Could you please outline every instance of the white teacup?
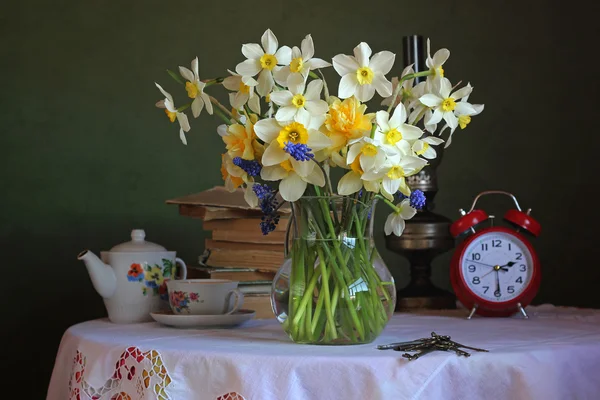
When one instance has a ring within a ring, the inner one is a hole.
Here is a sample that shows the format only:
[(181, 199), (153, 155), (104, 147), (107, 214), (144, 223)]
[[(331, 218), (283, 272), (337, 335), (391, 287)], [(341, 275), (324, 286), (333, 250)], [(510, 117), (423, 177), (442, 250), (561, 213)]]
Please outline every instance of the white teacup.
[(171, 280), (167, 281), (167, 287), (170, 306), (174, 314), (207, 315), (226, 315), (231, 314), (240, 309), (243, 303), (243, 293), (237, 288), (238, 282), (229, 280), (219, 279), (189, 279), (185, 280)]

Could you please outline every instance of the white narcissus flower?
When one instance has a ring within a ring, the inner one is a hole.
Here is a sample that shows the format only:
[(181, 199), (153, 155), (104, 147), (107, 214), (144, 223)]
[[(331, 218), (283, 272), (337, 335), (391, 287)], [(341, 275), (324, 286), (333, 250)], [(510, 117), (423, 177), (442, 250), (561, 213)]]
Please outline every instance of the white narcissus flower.
[(261, 41), (262, 47), (255, 43), (244, 44), (242, 47), (242, 52), (248, 59), (236, 65), (236, 72), (243, 76), (252, 77), (259, 73), (258, 80), (257, 91), (261, 96), (265, 96), (273, 89), (274, 85), (273, 72), (277, 72), (283, 65), (288, 65), (291, 60), (291, 49), (287, 46), (278, 47), (278, 41), (276, 37), (269, 28), (262, 36)]
[(292, 57), (289, 65), (285, 66), (275, 73), (275, 79), (281, 86), (285, 86), (289, 76), (295, 74), (302, 75), (305, 79), (309, 75), (310, 71), (321, 68), (330, 67), (331, 64), (319, 58), (314, 58), (314, 44), (311, 36), (309, 33), (302, 41), (300, 50), (296, 45), (292, 49)]
[(254, 94), (254, 89), (259, 83), (251, 77), (245, 77), (228, 70), (231, 75), (223, 80), (223, 85), (225, 88), (234, 92), (230, 94), (230, 103), (233, 108), (237, 110), (242, 109), (245, 104), (248, 104), (250, 110), (260, 115), (260, 98)]
[(165, 109), (165, 111), (170, 121), (173, 122), (177, 119), (180, 125), (180, 139), (184, 145), (188, 145), (187, 144), (185, 133), (189, 131), (190, 127), (187, 115), (181, 112), (177, 111), (172, 96), (167, 92), (157, 83), (154, 83), (157, 87), (166, 98), (156, 103), (156, 107)]
[[(458, 104), (464, 103), (469, 104), (472, 108), (472, 110), (463, 110), (461, 106), (456, 108), (455, 113), (458, 119), (458, 124), (461, 129), (464, 129), (470, 124), (472, 116), (480, 114), (484, 109), (484, 104), (472, 104), (468, 103), (469, 95), (465, 95)], [(447, 148), (451, 144), (452, 136), (454, 131), (451, 131), (446, 143), (445, 148)], [(440, 131), (440, 136), (444, 130), (449, 126), (447, 125)], [(468, 88), (472, 88), (469, 82), (467, 85)]]
[(287, 83), (288, 90), (277, 91), (270, 94), (270, 100), (279, 106), (275, 116), (278, 121), (289, 121), (293, 120), (299, 110), (307, 110), (312, 116), (317, 117), (325, 115), (329, 108), (327, 102), (320, 99), (320, 94), (323, 87), (323, 81), (319, 79), (311, 81), (306, 89), (306, 93), (304, 92), (305, 88), (305, 80), (303, 76), (299, 74), (293, 74), (289, 76)]
[(193, 116), (197, 118), (200, 114), (203, 108), (206, 107), (207, 112), (212, 115), (213, 111), (212, 104), (208, 95), (203, 91), (206, 85), (204, 82), (200, 81), (198, 69), (198, 59), (197, 56), (191, 63), (192, 71), (186, 68), (181, 66), (179, 68), (181, 74), (187, 81), (185, 85), (185, 88), (190, 98), (194, 99), (191, 106)]
[(430, 146), (438, 145), (444, 142), (444, 140), (431, 136), (429, 136), (424, 138), (415, 140), (412, 145), (412, 150), (416, 155), (421, 156), (427, 159), (432, 159), (436, 158), (437, 154), (436, 150)]
[(296, 144), (304, 144), (308, 146), (313, 153), (329, 146), (331, 142), (329, 138), (318, 130), (323, 123), (324, 117), (317, 117), (311, 118), (308, 112), (304, 110), (299, 110), (295, 117), (294, 121), (290, 123), (280, 123), (275, 118), (264, 119), (257, 122), (254, 126), (254, 130), (256, 134), (265, 144), (265, 150), (260, 163), (264, 166), (272, 166), (280, 164), (286, 161), (290, 161), (293, 169), (297, 174), (304, 178), (308, 176), (314, 162), (310, 161), (298, 161), (292, 157), (289, 153), (284, 150), (287, 143)]
[(397, 204), (398, 212), (393, 212), (387, 217), (384, 228), (385, 234), (388, 235), (393, 234), (397, 236), (401, 236), (405, 227), (405, 220), (410, 219), (416, 214), (417, 210), (410, 206), (410, 199), (404, 199), (401, 203)]
[(362, 177), (363, 180), (374, 181), (382, 179), (382, 189), (393, 196), (398, 190), (405, 195), (409, 196), (411, 192), (406, 182), (405, 178), (419, 172), (427, 163), (427, 161), (414, 156), (405, 156), (398, 153), (388, 157), (384, 165), (380, 168), (365, 172)]
[(333, 59), (333, 65), (335, 69), (342, 78), (340, 82), (338, 93), (340, 98), (348, 98), (354, 95), (359, 100), (363, 102), (369, 101), (373, 96), (376, 90), (381, 97), (389, 97), (392, 93), (392, 84), (385, 76), (392, 68), (396, 55), (388, 51), (383, 51), (376, 54), (370, 59), (372, 51), (368, 44), (361, 42), (354, 50), (354, 57), (342, 54), (336, 55)]
[(275, 165), (265, 166), (261, 169), (261, 178), (266, 181), (280, 181), (279, 186), (279, 192), (285, 201), (293, 202), (298, 200), (304, 193), (308, 183), (322, 187), (325, 185), (325, 178), (323, 173), (316, 163), (308, 161), (302, 163), (304, 167), (299, 169), (293, 164), (295, 160), (292, 158)]
[(411, 146), (411, 142), (418, 139), (422, 136), (423, 132), (417, 127), (406, 123), (407, 115), (404, 104), (401, 103), (396, 106), (391, 120), (387, 111), (379, 111), (376, 113), (377, 127), (374, 138), (379, 142), (387, 149), (393, 151), (399, 151), (404, 154), (408, 154)]
[(464, 87), (451, 94), (452, 86), (450, 82), (447, 78), (441, 78), (441, 80), (434, 82), (434, 92), (423, 95), (419, 100), (425, 105), (433, 109), (433, 113), (426, 124), (434, 125), (444, 119), (452, 131), (458, 126), (458, 119), (455, 114), (455, 112), (464, 114), (475, 111), (469, 103), (461, 102), (456, 101), (469, 95), (472, 90), (469, 86)]
[(426, 66), (434, 73), (428, 76), (428, 80), (432, 80), (444, 78), (444, 70), (442, 66), (447, 60), (449, 58), (450, 54), (449, 50), (444, 48), (438, 50), (432, 57), (430, 51), (430, 41), (428, 38), (427, 43), (427, 52), (428, 56), (426, 62)]
[(350, 166), (354, 164), (358, 158), (357, 166), (353, 169), (359, 169), (363, 171), (370, 171), (382, 167), (386, 160), (386, 153), (378, 141), (365, 136), (358, 139), (350, 140), (346, 161), (346, 164)]

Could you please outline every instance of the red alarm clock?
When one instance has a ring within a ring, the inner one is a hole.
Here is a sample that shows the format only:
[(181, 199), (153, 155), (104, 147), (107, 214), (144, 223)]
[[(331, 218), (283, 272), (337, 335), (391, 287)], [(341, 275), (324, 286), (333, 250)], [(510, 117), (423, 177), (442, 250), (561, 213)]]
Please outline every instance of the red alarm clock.
[[(540, 265), (536, 252), (526, 236), (538, 237), (541, 230), (540, 224), (530, 216), (531, 209), (523, 213), (515, 196), (510, 193), (502, 191), (485, 191), (476, 196), (469, 211), (459, 210), (462, 216), (450, 226), (450, 233), (456, 238), (466, 237), (457, 247), (451, 262), (451, 282), (455, 293), (459, 301), (470, 310), (469, 319), (475, 314), (494, 317), (508, 317), (519, 311), (527, 318), (524, 308), (530, 303), (538, 292), (541, 276)], [(483, 195), (500, 194), (511, 197), (516, 207), (507, 211), (503, 219), (510, 224), (512, 228), (493, 226), (493, 216), (489, 216), (485, 211), (475, 208), (477, 202)]]

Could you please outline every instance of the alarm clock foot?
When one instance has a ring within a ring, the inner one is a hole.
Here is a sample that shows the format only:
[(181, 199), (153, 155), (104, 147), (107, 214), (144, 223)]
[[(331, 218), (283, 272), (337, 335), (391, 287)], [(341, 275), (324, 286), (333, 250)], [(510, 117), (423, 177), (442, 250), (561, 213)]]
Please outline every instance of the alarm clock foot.
[(471, 310), (469, 316), (466, 318), (469, 320), (472, 318), (476, 311), (478, 307), (478, 306), (476, 303)]
[(522, 306), (521, 303), (518, 303), (517, 305), (519, 310), (526, 320), (527, 319), (529, 318), (525, 310)]

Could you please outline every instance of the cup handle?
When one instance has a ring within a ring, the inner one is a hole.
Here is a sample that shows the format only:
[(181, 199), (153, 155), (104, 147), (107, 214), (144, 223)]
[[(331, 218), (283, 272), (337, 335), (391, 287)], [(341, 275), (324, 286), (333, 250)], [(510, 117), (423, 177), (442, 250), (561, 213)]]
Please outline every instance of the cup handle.
[(243, 303), (244, 296), (242, 292), (237, 288), (232, 290), (229, 293), (229, 295), (233, 295), (236, 297), (235, 302), (233, 308), (229, 312), (225, 313), (225, 315), (229, 315), (239, 310), (241, 307)]
[[(187, 278), (187, 267), (185, 263), (182, 259), (178, 258), (176, 258), (175, 261), (175, 263), (180, 265), (182, 273), (181, 274), (181, 279), (184, 280)], [(175, 274), (173, 274), (173, 279), (176, 279)]]

